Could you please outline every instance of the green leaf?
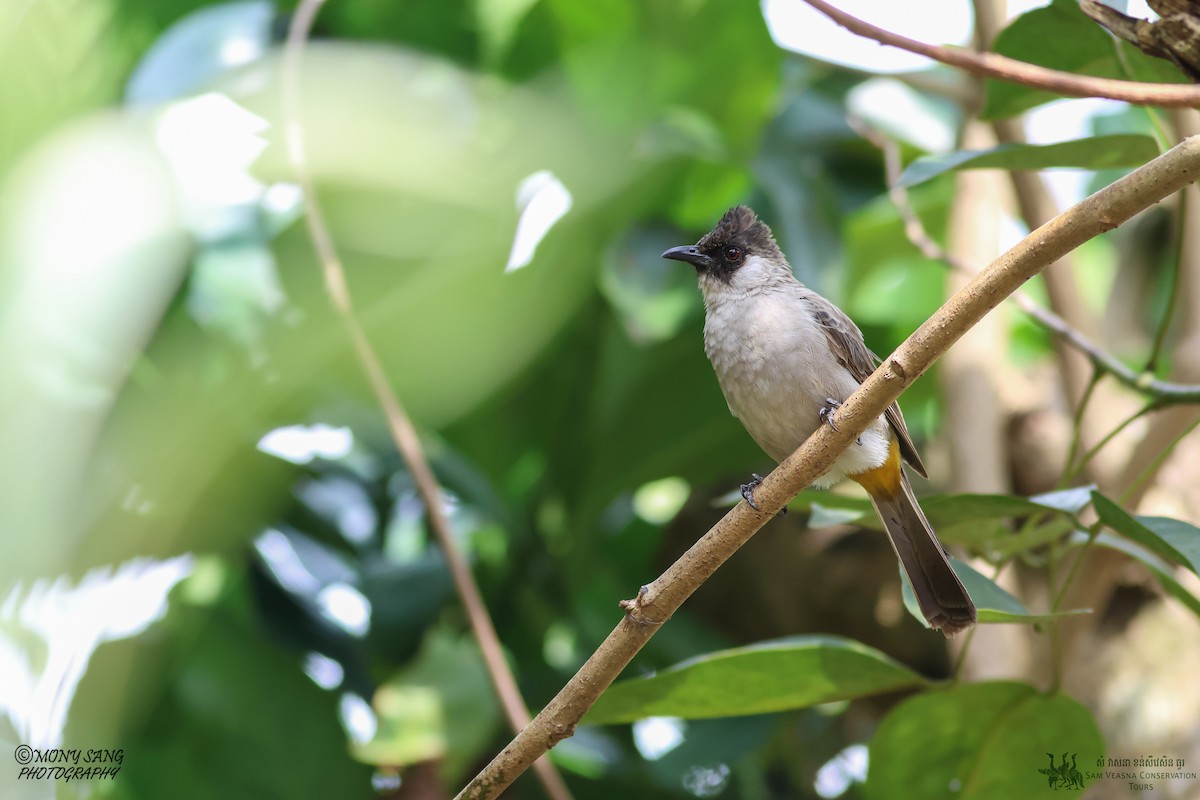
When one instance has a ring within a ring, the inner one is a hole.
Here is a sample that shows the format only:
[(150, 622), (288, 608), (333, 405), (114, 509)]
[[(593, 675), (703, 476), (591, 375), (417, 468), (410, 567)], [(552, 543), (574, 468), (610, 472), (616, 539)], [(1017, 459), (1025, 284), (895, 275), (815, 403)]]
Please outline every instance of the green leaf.
[(944, 799), (952, 796), (960, 800), (1007, 800), (1039, 794), (1047, 787), (1047, 776), (1038, 770), (1049, 768), (1047, 754), (1053, 752), (1056, 762), (1065, 751), (1082, 774), (1091, 771), (1104, 755), (1105, 743), (1089, 711), (1072, 698), (1059, 694), (1041, 694), (1031, 685), (1015, 682), (990, 682), (957, 686), (943, 691), (926, 692), (904, 701), (885, 717), (870, 745), (870, 765), (864, 794), (868, 798), (893, 798), (901, 795), (907, 800)]
[(1178, 562), (1200, 576), (1200, 528), (1186, 522), (1170, 518), (1150, 516), (1139, 516), (1135, 518), (1152, 533), (1157, 536), (1172, 548), (1173, 552), (1179, 555), (1183, 560)]
[(1039, 170), (1051, 168), (1078, 168), (1095, 170), (1137, 166), (1156, 157), (1160, 150), (1152, 137), (1136, 134), (1114, 134), (1072, 140), (1045, 145), (1007, 144), (984, 150), (964, 150), (942, 155), (919, 158), (907, 167), (897, 183), (901, 186), (910, 186), (921, 183), (946, 172), (956, 170), (993, 168), (1013, 170)]
[[(1001, 520), (1057, 512), (1071, 513), (1089, 502), (1092, 487), (1088, 486), (1026, 498), (1011, 495), (970, 493), (928, 496), (919, 500), (932, 526), (944, 542), (968, 546), (997, 548), (1007, 544), (1013, 533)], [(810, 513), (809, 527), (851, 523), (878, 530), (882, 528), (868, 498), (817, 490), (804, 490), (788, 506), (789, 510)], [(1060, 535), (1064, 531), (1047, 532), (1040, 526), (1032, 541)], [(734, 491), (722, 498), (723, 505), (734, 505), (740, 498), (740, 493)], [(1072, 518), (1060, 515), (1060, 519), (1070, 523)]]
[(1046, 509), (1030, 500), (1012, 495), (962, 493), (964, 494), (941, 495), (922, 498), (920, 503), (934, 529), (966, 522), (1024, 516), (1046, 511)]
[(671, 716), (696, 719), (766, 713), (806, 707), (923, 685), (925, 679), (882, 653), (856, 642), (836, 637), (803, 636), (716, 652), (685, 661), (650, 677), (624, 681), (611, 687), (584, 717), (585, 724), (606, 724), (626, 722), (652, 716)]
[(981, 519), (946, 525), (935, 525), (935, 532), (943, 544), (961, 546), (975, 552), (991, 555), (999, 552), (1001, 548), (1013, 540), (1014, 532), (1010, 524), (1002, 519)]
[[(1064, 616), (1068, 616), (1092, 612), (1085, 609), (1075, 609), (1047, 614), (1036, 614), (1031, 612), (1012, 595), (993, 581), (959, 560), (951, 557), (949, 561), (976, 605), (979, 623), (999, 624), (1004, 623), (1037, 623)], [(906, 609), (917, 619), (928, 627), (906, 575), (901, 568), (902, 594)]]
[(1078, 529), (1076, 521), (1071, 517), (1061, 514), (1052, 516), (1049, 520), (1033, 526), (1027, 530), (1023, 527), (1014, 534), (1011, 530), (1005, 535), (987, 543), (991, 549), (989, 555), (993, 561), (1008, 559), (1019, 554), (1028, 552), (1062, 540)]
[[(1200, 599), (1182, 585), (1173, 574), (1173, 567), (1139, 545), (1122, 538), (1102, 532), (1095, 539), (1095, 544), (1122, 552), (1138, 560), (1154, 573), (1159, 582), (1167, 593), (1178, 600), (1198, 616), (1200, 616)], [(1086, 534), (1079, 533), (1074, 543), (1081, 544), (1087, 541)]]
[(1195, 573), (1200, 574), (1200, 529), (1180, 521), (1158, 517), (1133, 517), (1099, 492), (1092, 492), (1093, 502), (1102, 522), (1117, 532), (1146, 548), (1167, 561), (1187, 567)]
[[(1082, 13), (1074, 0), (1055, 0), (1050, 5), (1030, 11), (1015, 20), (1000, 33), (994, 44), (994, 52), (1023, 61), (1058, 70), (1109, 78), (1123, 77), (1117, 60), (1112, 37)], [(1061, 96), (1053, 93), (999, 80), (987, 80), (985, 84), (985, 106), (980, 116), (986, 120), (1009, 117)]]
[(1046, 494), (1039, 494), (1029, 498), (1020, 498), (1012, 494), (936, 494), (920, 500), (920, 505), (935, 529), (990, 519), (1006, 519), (1010, 517), (1026, 517), (1050, 511), (1074, 513), (1091, 502), (1092, 486), (1084, 486)]

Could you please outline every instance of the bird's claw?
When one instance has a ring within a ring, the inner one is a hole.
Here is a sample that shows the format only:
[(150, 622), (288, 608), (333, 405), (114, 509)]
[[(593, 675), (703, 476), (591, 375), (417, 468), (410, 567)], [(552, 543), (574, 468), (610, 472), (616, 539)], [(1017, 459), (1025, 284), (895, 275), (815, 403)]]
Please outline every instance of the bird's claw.
[(753, 498), (753, 490), (762, 484), (762, 478), (756, 473), (752, 473), (751, 480), (747, 483), (741, 485), (741, 495), (750, 507), (757, 511), (761, 510), (755, 502)]
[[(840, 429), (834, 420), (834, 415), (836, 411), (843, 404), (831, 398), (826, 398), (823, 405), (818, 411), (819, 419), (836, 432), (840, 432)], [(862, 440), (860, 436), (855, 442), (860, 446), (862, 445)]]
[[(753, 498), (753, 493), (754, 489), (761, 485), (763, 478), (756, 473), (752, 473), (751, 481), (741, 486), (741, 495), (750, 507), (757, 511), (762, 511), (755, 502)], [(776, 516), (781, 517), (786, 516), (788, 511), (786, 505), (778, 512)]]
[(836, 432), (840, 430), (834, 420), (834, 414), (841, 403), (831, 398), (826, 398), (824, 403), (818, 411), (819, 419)]

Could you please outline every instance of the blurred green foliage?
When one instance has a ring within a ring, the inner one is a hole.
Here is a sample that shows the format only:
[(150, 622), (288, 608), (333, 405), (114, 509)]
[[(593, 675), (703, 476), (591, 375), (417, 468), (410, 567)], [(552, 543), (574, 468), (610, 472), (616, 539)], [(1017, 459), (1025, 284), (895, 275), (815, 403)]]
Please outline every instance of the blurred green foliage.
[[(10, 498), (0, 509), (8, 556), (0, 567), (0, 596), (25, 597), (33, 579), (80, 576), (136, 558), (198, 557), (159, 623), (97, 649), (65, 721), (67, 746), (121, 745), (127, 754), (119, 781), (100, 790), (114, 797), (367, 797), (415, 763), (434, 762), (447, 789), (458, 788), (509, 737), (409, 477), (398, 459), (325, 288), (294, 190), (282, 116), (280, 40), (291, 10), (260, 3), (124, 0), (80, 4), (46, 0), (1, 9), (0, 107), (0, 154), (5, 378), (0, 403), (7, 445), (0, 462)], [(690, 274), (657, 258), (664, 247), (696, 239), (730, 204), (749, 200), (773, 227), (802, 279), (844, 304), (877, 352), (887, 353), (942, 302), (945, 271), (917, 253), (885, 196), (879, 155), (846, 126), (847, 95), (864, 77), (785, 55), (771, 42), (758, 5), (707, 0), (491, 0), (393, 3), (329, 2), (303, 60), (301, 118), (308, 162), (361, 319), (396, 391), (422, 430), (462, 549), (468, 554), (527, 701), (535, 710), (554, 694), (620, 618), (616, 603), (656, 575), (680, 534), (694, 539), (719, 514), (712, 501), (768, 463), (729, 414), (700, 347), (702, 308)], [(627, 726), (586, 727), (553, 753), (577, 797), (813, 797), (816, 769), (851, 744), (870, 741), (871, 776), (844, 797), (936, 797), (964, 773), (963, 797), (1012, 797), (1048, 747), (1101, 756), (1105, 747), (1087, 711), (1069, 698), (1010, 683), (928, 689), (948, 672), (939, 638), (903, 619), (925, 677), (879, 646), (820, 636), (747, 647), (728, 627), (686, 608), (656, 636), (594, 715), (608, 723), (662, 713), (691, 719), (682, 745), (660, 757), (644, 757)], [(995, 563), (1050, 545), (1081, 546), (1085, 499), (946, 496), (926, 504), (945, 539)], [(1199, 614), (1200, 603), (1170, 575), (1171, 563), (1197, 569), (1193, 528), (1177, 521), (1137, 520), (1096, 494), (1100, 517), (1122, 537), (1095, 536), (1138, 557)], [(1018, 19), (998, 46), (1030, 58), (1065, 40), (1058, 66), (1114, 75), (1112, 48), (1058, 33), (1066, 3)], [(523, 179), (548, 170), (571, 192), (571, 206), (522, 268), (506, 271)], [(912, 196), (932, 235), (943, 239), (955, 168), (1030, 165), (1001, 154), (983, 162), (955, 153)], [(1118, 159), (1105, 139), (1063, 143), (1036, 165), (1129, 166), (1150, 142), (1129, 119)], [(346, 433), (344, 450), (286, 460), (259, 443), (286, 426)], [(862, 498), (807, 492), (794, 504), (813, 524), (876, 523)], [(974, 570), (970, 581), (992, 621), (1043, 622), (1068, 608), (1037, 615)], [(250, 174), (207, 185), (220, 166), (186, 160), (208, 143), (251, 154)], [(929, 438), (940, 422), (933, 376), (904, 396), (914, 432)], [(1013, 114), (1049, 98), (998, 85), (989, 89), (988, 114)], [(4, 635), (36, 670), (47, 660), (37, 636), (5, 617)], [(1030, 361), (1050, 353), (1046, 337), (1015, 327)], [(835, 702), (884, 694), (860, 720)], [(634, 503), (638, 489), (670, 511), (664, 524)], [(210, 93), (233, 102), (196, 108), (187, 101)], [(10, 719), (0, 738), (19, 742), (25, 732)], [(60, 797), (85, 797), (87, 786), (59, 785)], [(924, 690), (893, 708), (901, 688)], [(513, 795), (540, 796), (530, 778)], [(181, 161), (167, 145), (187, 134)], [(688, 492), (682, 511), (665, 486)], [(238, 193), (239, 178), (269, 189)]]

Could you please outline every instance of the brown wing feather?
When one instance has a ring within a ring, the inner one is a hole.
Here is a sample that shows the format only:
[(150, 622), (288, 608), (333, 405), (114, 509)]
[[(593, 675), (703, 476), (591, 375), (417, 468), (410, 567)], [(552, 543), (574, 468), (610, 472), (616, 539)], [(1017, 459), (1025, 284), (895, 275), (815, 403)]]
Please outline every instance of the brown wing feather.
[[(865, 344), (862, 333), (847, 315), (827, 300), (816, 295), (808, 297), (814, 317), (825, 333), (829, 345), (839, 362), (861, 383), (874, 372), (881, 360)], [(921, 477), (927, 477), (927, 473), (908, 431), (898, 404), (894, 402), (885, 410), (885, 418), (897, 436), (902, 457)]]

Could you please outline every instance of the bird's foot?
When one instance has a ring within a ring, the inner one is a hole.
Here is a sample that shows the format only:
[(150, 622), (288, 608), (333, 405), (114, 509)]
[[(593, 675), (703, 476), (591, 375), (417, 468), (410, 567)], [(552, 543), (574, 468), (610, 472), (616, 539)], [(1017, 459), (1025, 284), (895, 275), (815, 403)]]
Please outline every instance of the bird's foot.
[[(751, 480), (747, 483), (741, 485), (741, 495), (751, 508), (757, 511), (761, 510), (754, 500), (753, 495), (754, 489), (761, 485), (763, 478), (756, 473), (752, 473)], [(786, 516), (788, 510), (786, 506), (778, 512), (776, 516), (781, 517)]]
[[(841, 431), (834, 420), (834, 415), (836, 411), (843, 404), (831, 398), (826, 398), (823, 405), (818, 411), (818, 415), (820, 420), (836, 432)], [(862, 440), (860, 436), (856, 441), (857, 445), (862, 446)]]
[(744, 500), (756, 511), (760, 510), (753, 497), (753, 490), (762, 484), (762, 478), (756, 473), (752, 473), (751, 480), (746, 483), (741, 485), (741, 494)]
[(841, 403), (831, 398), (826, 398), (824, 403), (818, 411), (819, 419), (836, 432), (840, 430), (834, 420), (834, 415), (836, 411), (841, 405)]

